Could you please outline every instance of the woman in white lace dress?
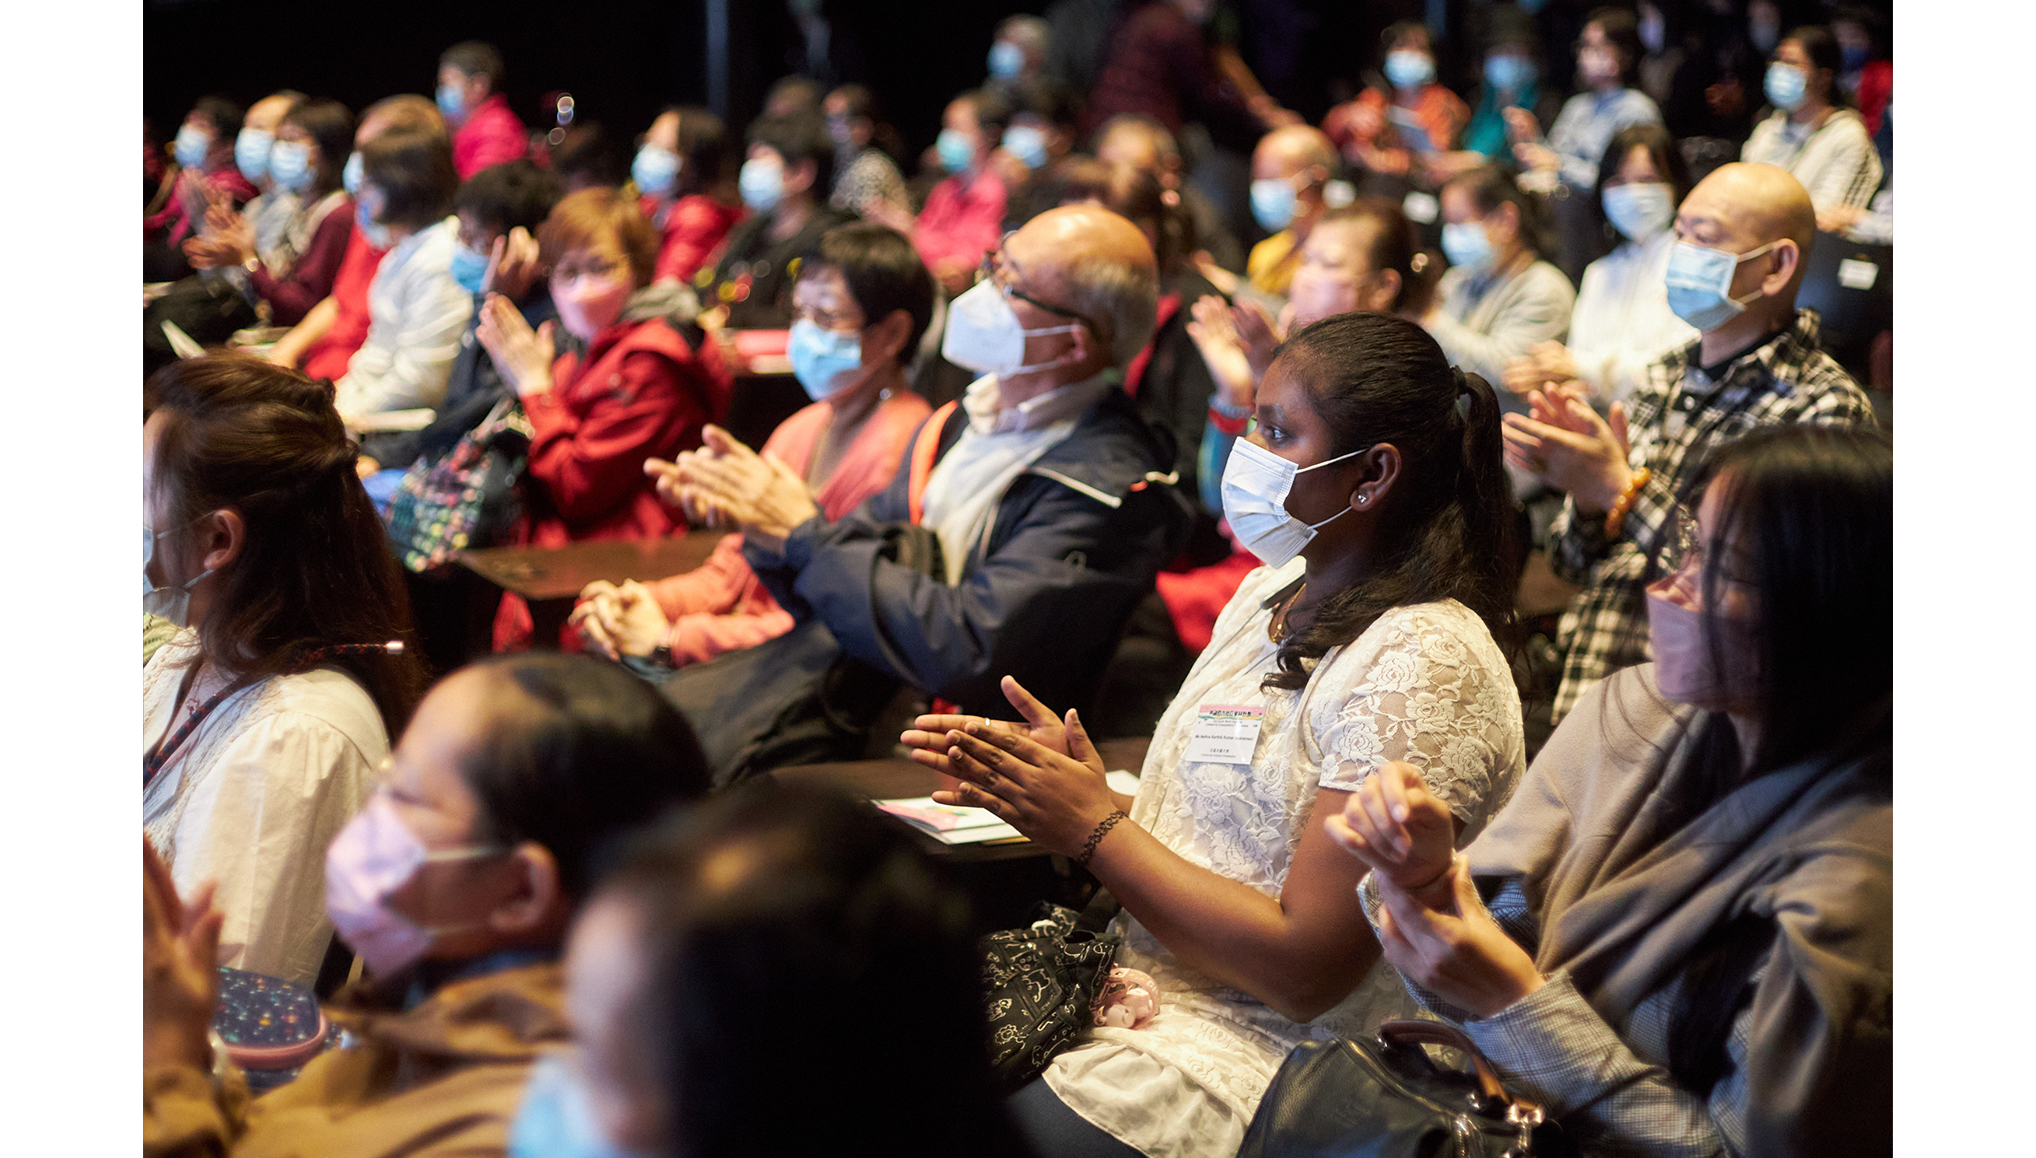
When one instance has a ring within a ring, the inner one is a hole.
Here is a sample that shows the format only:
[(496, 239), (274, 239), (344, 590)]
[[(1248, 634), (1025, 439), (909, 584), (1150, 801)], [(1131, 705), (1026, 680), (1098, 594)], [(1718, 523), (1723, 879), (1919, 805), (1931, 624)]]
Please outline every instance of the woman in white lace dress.
[(1256, 397), (1257, 430), (1238, 443), (1224, 477), (1225, 515), (1242, 542), (1270, 564), (1248, 575), (1158, 728), (1135, 800), (1113, 794), (1073, 712), (1060, 722), (1008, 679), (1005, 688), (1033, 726), (990, 726), (974, 718), (927, 716), (905, 738), (921, 761), (967, 781), (939, 799), (990, 808), (1037, 842), (1086, 864), (1122, 903), (1120, 964), (1149, 972), (1162, 988), (1161, 1012), (1143, 1029), (1093, 1029), (1015, 1097), (1012, 1106), (1041, 1154), (1231, 1155), (1284, 1054), (1303, 1038), (1362, 1033), (1412, 1008), (1369, 931), (1353, 891), (1361, 869), (1331, 843), (1322, 826), (1366, 779), (1394, 760), (1411, 764), (1454, 814), (1460, 841), (1474, 835), (1505, 800), (1525, 765), (1518, 691), (1492, 633), (1509, 619), (1514, 568), (1509, 493), (1499, 458), (1499, 408), (1489, 384), (1454, 371), (1420, 327), (1387, 315), (1355, 312), (1310, 325), (1281, 348)]
[(146, 833), (186, 897), (210, 879), (224, 920), (219, 963), (311, 985), (331, 937), (324, 906), (325, 846), (358, 808), (423, 686), (422, 666), (409, 654), (390, 655), (379, 645), (411, 636), (407, 599), (333, 402), (332, 387), (249, 355), (217, 354), (176, 362), (148, 382), (144, 434), (144, 606), (180, 629), (145, 664), (143, 694), (143, 817)]

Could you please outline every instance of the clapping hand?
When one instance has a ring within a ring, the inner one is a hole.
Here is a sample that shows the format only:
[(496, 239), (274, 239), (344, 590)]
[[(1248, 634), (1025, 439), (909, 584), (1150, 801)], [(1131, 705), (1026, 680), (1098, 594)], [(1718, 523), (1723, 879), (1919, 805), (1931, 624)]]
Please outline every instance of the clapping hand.
[(1417, 898), (1375, 871), (1381, 905), (1374, 922), (1384, 957), (1402, 975), (1475, 1016), (1489, 1018), (1539, 989), (1544, 981), (1532, 958), (1497, 925), (1480, 901), (1466, 860), (1455, 860), (1436, 887), (1449, 901), (1443, 908)]
[(999, 682), (1006, 698), (1023, 716), (1023, 722), (992, 720), (983, 717), (949, 714), (928, 714), (915, 717), (913, 728), (901, 733), (900, 740), (909, 750), (912, 759), (946, 776), (957, 776), (946, 750), (950, 747), (949, 734), (976, 724), (992, 733), (1024, 737), (1061, 754), (1068, 755), (1101, 776), (1107, 770), (1072, 708), (1062, 719), (1019, 684), (1015, 678), (1007, 675)]
[(1574, 359), (1566, 346), (1559, 342), (1548, 341), (1535, 344), (1525, 355), (1510, 359), (1505, 366), (1502, 377), (1504, 386), (1516, 394), (1525, 395), (1531, 391), (1543, 389), (1549, 385), (1570, 382), (1578, 377)]
[(543, 272), (539, 245), (525, 228), (518, 226), (496, 239), (491, 249), (490, 259), (482, 284), (486, 292), (500, 295), (512, 301), (521, 301)]
[(1517, 145), (1525, 143), (1535, 143), (1541, 141), (1541, 131), (1537, 119), (1530, 110), (1514, 105), (1508, 105), (1500, 111), (1505, 123), (1509, 140)]
[(598, 579), (582, 590), (568, 623), (579, 628), (584, 639), (609, 659), (618, 661), (624, 656), (647, 657), (669, 635), (670, 623), (648, 588), (634, 580), (627, 580), (619, 586)]
[(206, 883), (188, 903), (180, 900), (169, 870), (144, 837), (144, 1064), (149, 1066), (187, 1064), (210, 1070), (209, 1028), (217, 1003), (218, 984), (217, 953), (224, 917), (213, 905), (214, 885)]
[(555, 321), (546, 321), (534, 331), (518, 309), (503, 295), (491, 292), (483, 302), (476, 337), (487, 351), (501, 376), (523, 398), (547, 392), (552, 388), (551, 368), (555, 353)]
[(1225, 402), (1234, 407), (1249, 410), (1254, 404), (1256, 380), (1242, 342), (1239, 338), (1228, 306), (1221, 298), (1206, 294), (1191, 307), (1192, 320), (1187, 324), (1186, 331), (1201, 354)]
[[(739, 526), (746, 537), (759, 537), (765, 546), (781, 541), (797, 527), (820, 513), (818, 505), (801, 476), (774, 456), (757, 454), (718, 426), (708, 425), (703, 432), (704, 450), (681, 453), (674, 464), (678, 478), (673, 488), (683, 510), (686, 503), (718, 511), (717, 517)], [(664, 480), (659, 481), (660, 494), (668, 493)]]
[[(1331, 839), (1369, 866), (1374, 873), (1421, 899), (1440, 885), (1445, 898), (1450, 894), (1446, 876), (1453, 860), (1456, 831), (1455, 818), (1446, 804), (1428, 790), (1415, 765), (1395, 761), (1387, 763), (1350, 795), (1341, 813), (1329, 816), (1324, 825)], [(1448, 908), (1446, 899), (1438, 907)]]
[(1599, 516), (1609, 511), (1628, 486), (1632, 473), (1628, 465), (1629, 441), (1623, 405), (1613, 402), (1609, 419), (1599, 417), (1586, 401), (1580, 382), (1529, 392), (1530, 417), (1510, 413), (1504, 417), (1505, 456), (1509, 463), (1570, 494), (1580, 513)]
[[(1123, 801), (1110, 789), (1099, 760), (1084, 762), (1010, 729), (972, 720), (962, 728), (947, 731), (945, 756), (952, 775), (964, 781), (957, 789), (937, 791), (931, 796), (936, 803), (985, 808), (1049, 851), (1070, 856), (1078, 855), (1091, 834), (1105, 819), (1122, 810)], [(1066, 725), (1073, 734), (1080, 726), (1070, 711)]]

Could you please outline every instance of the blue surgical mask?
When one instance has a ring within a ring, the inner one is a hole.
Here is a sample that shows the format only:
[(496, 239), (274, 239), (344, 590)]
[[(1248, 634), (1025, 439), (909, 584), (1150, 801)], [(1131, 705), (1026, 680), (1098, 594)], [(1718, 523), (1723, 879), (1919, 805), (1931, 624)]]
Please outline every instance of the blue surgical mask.
[(1667, 229), (1674, 219), (1675, 209), (1672, 186), (1662, 183), (1627, 183), (1606, 188), (1603, 193), (1602, 202), (1606, 217), (1622, 235), (1636, 242), (1645, 242), (1659, 235)]
[(181, 167), (196, 169), (203, 166), (211, 145), (208, 134), (187, 122), (180, 129), (174, 141), (174, 157)]
[(436, 104), (443, 115), (449, 119), (458, 120), (464, 112), (463, 98), (459, 87), (449, 84), (441, 84), (436, 91)]
[(936, 150), (941, 164), (949, 173), (960, 173), (968, 169), (975, 161), (976, 145), (968, 135), (951, 128), (941, 130), (936, 140)]
[(1738, 316), (1746, 304), (1762, 296), (1758, 290), (1743, 301), (1730, 297), (1730, 288), (1738, 265), (1773, 249), (1779, 242), (1772, 242), (1744, 254), (1735, 254), (1678, 240), (1671, 253), (1665, 278), (1667, 303), (1676, 315), (1701, 332), (1713, 330)]
[(1451, 265), (1473, 273), (1482, 273), (1492, 259), (1493, 251), (1485, 226), (1480, 221), (1452, 224), (1445, 224), (1442, 229), (1441, 246)]
[(640, 192), (654, 196), (663, 196), (672, 190), (682, 166), (681, 159), (675, 154), (658, 146), (646, 144), (637, 153), (631, 168), (632, 178)]
[(1413, 50), (1394, 50), (1387, 55), (1383, 70), (1387, 80), (1397, 88), (1410, 89), (1421, 87), (1433, 79), (1434, 73), (1433, 61), (1427, 53)]
[(518, 1113), (509, 1130), (508, 1158), (633, 1158), (631, 1152), (609, 1143), (596, 1122), (577, 1073), (568, 1057), (554, 1053), (541, 1056), (533, 1065)]
[(237, 169), (251, 182), (260, 181), (270, 173), (271, 151), (274, 144), (273, 134), (263, 131), (244, 127), (235, 140), (235, 161)]
[(756, 212), (766, 214), (774, 210), (783, 195), (783, 165), (772, 159), (753, 158), (745, 162), (740, 171), (738, 182), (742, 198), (746, 206)]
[(450, 267), (451, 276), (471, 295), (478, 295), (482, 291), (490, 255), (474, 251), (463, 244), (456, 244)]
[(1025, 59), (1023, 50), (1017, 45), (1009, 41), (999, 40), (994, 43), (988, 55), (988, 67), (991, 75), (1001, 79), (1009, 79), (1017, 77), (1023, 70)]
[(1535, 79), (1535, 67), (1527, 58), (1515, 55), (1493, 55), (1486, 59), (1484, 74), (1487, 83), (1497, 90), (1517, 94)]
[(307, 191), (312, 186), (314, 174), (310, 162), (310, 146), (299, 142), (281, 141), (273, 144), (268, 157), (269, 174), (274, 185), (287, 191), (301, 193)]
[(1802, 106), (1806, 98), (1807, 78), (1803, 70), (1794, 66), (1778, 61), (1770, 65), (1765, 75), (1764, 92), (1767, 98), (1776, 108), (1786, 112), (1793, 112)]
[(796, 377), (809, 396), (816, 401), (826, 400), (851, 387), (862, 364), (860, 333), (824, 329), (810, 321), (801, 318), (790, 326), (787, 354)]
[(1270, 232), (1280, 232), (1290, 224), (1295, 214), (1296, 194), (1290, 182), (1280, 178), (1265, 178), (1252, 181), (1250, 188), (1251, 207), (1254, 219), (1263, 228)]
[(214, 572), (209, 569), (179, 585), (158, 587), (148, 578), (147, 567), (152, 558), (156, 540), (170, 531), (156, 532), (144, 526), (144, 564), (143, 611), (169, 621), (179, 628), (188, 626), (189, 605), (192, 597), (191, 589), (200, 581)]
[(358, 196), (361, 182), (364, 172), (364, 164), (360, 153), (357, 151), (350, 154), (342, 169), (342, 186), (350, 196)]
[(1008, 128), (1002, 140), (1003, 148), (1026, 164), (1028, 168), (1037, 170), (1048, 164), (1049, 156), (1046, 133), (1036, 126), (1019, 125)]
[(390, 249), (391, 237), (389, 228), (372, 220), (367, 204), (364, 200), (356, 199), (356, 228), (372, 248), (382, 250)]

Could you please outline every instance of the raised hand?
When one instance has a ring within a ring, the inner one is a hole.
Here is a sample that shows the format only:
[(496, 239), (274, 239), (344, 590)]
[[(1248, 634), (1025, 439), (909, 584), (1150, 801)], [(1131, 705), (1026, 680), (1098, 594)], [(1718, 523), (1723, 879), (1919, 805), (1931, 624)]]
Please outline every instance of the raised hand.
[(934, 792), (932, 798), (938, 803), (987, 809), (1047, 850), (1069, 856), (1077, 855), (1094, 829), (1122, 805), (1100, 770), (1010, 730), (998, 730), (973, 720), (963, 729), (949, 730), (947, 757), (953, 775), (965, 782), (959, 788)]
[(143, 965), (144, 1065), (190, 1064), (209, 1070), (211, 1054), (208, 1033), (217, 1002), (218, 983), (217, 954), (224, 916), (211, 904), (215, 886), (206, 883), (188, 903), (180, 899), (168, 869), (144, 836), (144, 940)]
[(1581, 390), (1559, 389), (1552, 394), (1530, 394), (1530, 409), (1550, 421), (1514, 414), (1504, 416), (1505, 457), (1517, 468), (1536, 475), (1553, 487), (1567, 492), (1575, 501), (1579, 512), (1590, 516), (1606, 514), (1626, 488), (1632, 473), (1627, 463), (1629, 447), (1623, 406), (1614, 402), (1609, 420), (1599, 417), (1581, 397)]
[(1382, 877), (1377, 885), (1382, 903), (1375, 926), (1384, 957), (1402, 975), (1476, 1016), (1493, 1016), (1540, 988), (1544, 981), (1532, 958), (1498, 926), (1479, 901), (1467, 862), (1458, 859), (1445, 875), (1450, 904), (1439, 908), (1419, 900)]
[(1416, 767), (1398, 760), (1384, 765), (1349, 797), (1342, 812), (1324, 821), (1329, 837), (1371, 867), (1373, 872), (1419, 897), (1443, 880), (1453, 860), (1456, 830), (1454, 817), (1447, 805), (1428, 790)]
[(978, 724), (992, 732), (1024, 737), (1058, 753), (1072, 757), (1100, 775), (1107, 771), (1072, 708), (1063, 719), (1021, 686), (1015, 678), (1007, 675), (1000, 682), (1001, 691), (1023, 718), (1023, 722), (990, 720), (985, 717), (949, 714), (927, 714), (916, 717), (911, 728), (901, 733), (900, 741), (911, 750), (912, 759), (943, 774), (954, 776), (946, 750), (950, 747), (949, 734)]
[(1201, 354), (1224, 400), (1234, 407), (1249, 409), (1254, 405), (1256, 378), (1243, 344), (1237, 333), (1231, 310), (1223, 300), (1213, 295), (1204, 295), (1191, 308), (1191, 320), (1185, 329)]
[(539, 245), (525, 228), (518, 226), (496, 239), (491, 249), (490, 261), (483, 279), (484, 291), (501, 295), (512, 301), (520, 301), (543, 273)]
[(552, 388), (551, 368), (555, 353), (555, 321), (547, 321), (534, 332), (515, 305), (499, 293), (490, 293), (483, 303), (476, 335), (505, 381), (522, 397), (548, 392)]

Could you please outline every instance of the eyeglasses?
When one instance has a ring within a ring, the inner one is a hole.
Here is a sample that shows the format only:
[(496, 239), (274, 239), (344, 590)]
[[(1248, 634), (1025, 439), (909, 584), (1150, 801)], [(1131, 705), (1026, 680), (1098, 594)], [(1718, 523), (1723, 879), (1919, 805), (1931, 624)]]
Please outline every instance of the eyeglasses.
[[(1666, 551), (1659, 561), (1661, 573), (1665, 575), (1687, 574), (1693, 581), (1700, 581), (1709, 557), (1709, 550), (1695, 511), (1679, 503), (1672, 513)], [(1748, 575), (1746, 562), (1737, 551), (1727, 551), (1720, 560), (1717, 577), (1720, 584), (1752, 589), (1758, 584)]]
[(1100, 336), (1102, 331), (1093, 320), (1077, 312), (1044, 302), (1015, 288), (1014, 280), (1024, 276), (1023, 270), (1007, 253), (1006, 245), (1014, 230), (1005, 234), (995, 249), (986, 252), (979, 268), (979, 280), (990, 280), (1007, 296), (1027, 303), (1047, 313), (1086, 325), (1092, 334)]

